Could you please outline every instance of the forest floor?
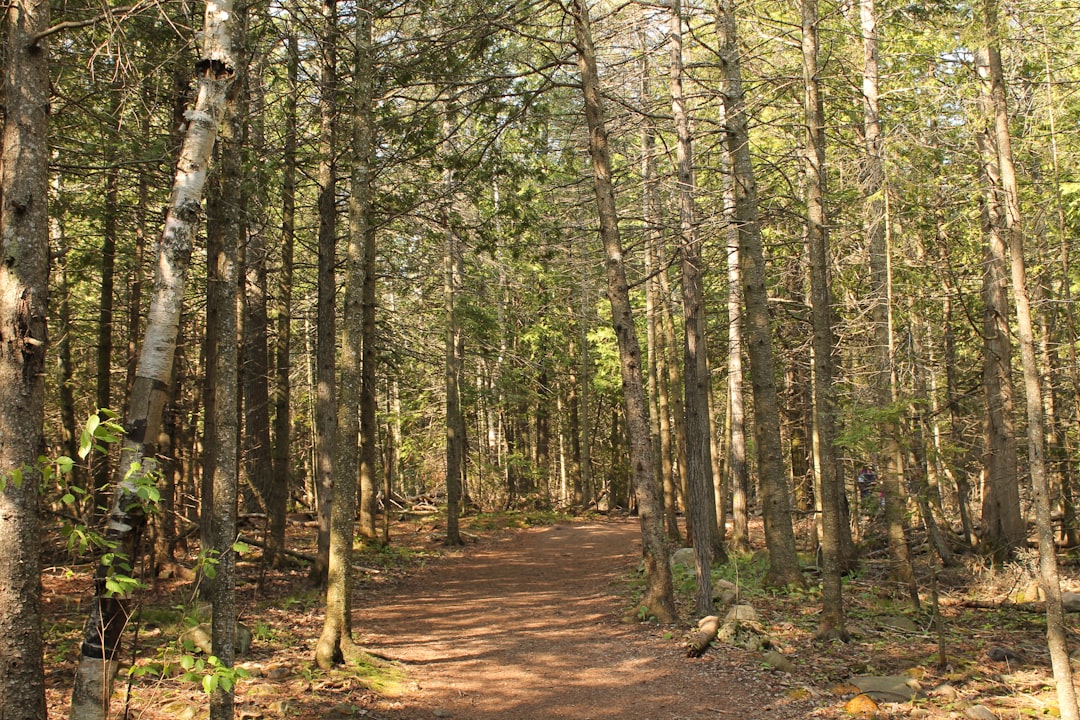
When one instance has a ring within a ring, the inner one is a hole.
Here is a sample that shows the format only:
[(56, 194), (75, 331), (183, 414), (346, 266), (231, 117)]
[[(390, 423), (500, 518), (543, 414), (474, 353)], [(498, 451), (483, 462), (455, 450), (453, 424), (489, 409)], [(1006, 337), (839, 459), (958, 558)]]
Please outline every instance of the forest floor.
[[(697, 618), (691, 617), (692, 573), (676, 572), (683, 622), (669, 627), (634, 618), (634, 595), (640, 584), (640, 534), (636, 518), (535, 519), (522, 515), (476, 517), (464, 524), (470, 542), (460, 549), (441, 545), (443, 528), (432, 518), (393, 524), (391, 546), (361, 549), (353, 605), (354, 639), (369, 652), (394, 661), (390, 671), (373, 667), (321, 671), (311, 663), (323, 616), (321, 593), (307, 584), (305, 567), (271, 571), (262, 568), (255, 553), (239, 565), (238, 606), (255, 639), (238, 664), (251, 676), (238, 681), (238, 720), (293, 718), (300, 720), (601, 720), (773, 720), (858, 717), (981, 718), (1057, 717), (1045, 641), (1045, 621), (1038, 603), (1024, 602), (1031, 580), (1030, 561), (990, 573), (973, 562), (936, 573), (940, 599), (940, 631), (929, 604), (929, 565), (922, 565), (923, 606), (917, 610), (889, 578), (883, 553), (866, 544), (867, 559), (844, 585), (852, 642), (813, 640), (821, 598), (816, 591), (776, 593), (759, 587), (765, 564), (759, 554), (735, 557), (719, 574), (740, 586), (740, 601), (756, 608), (759, 629), (788, 662), (781, 670), (765, 658), (766, 651), (719, 642), (699, 658), (687, 658), (684, 643)], [(201, 720), (209, 705), (196, 676), (207, 669), (200, 656), (180, 649), (176, 638), (197, 614), (191, 580), (162, 579), (141, 593), (142, 608), (129, 635), (136, 644), (118, 679), (112, 715), (127, 720)], [(90, 566), (67, 566), (57, 559), (44, 578), (49, 709), (53, 718), (66, 716), (75, 659), (91, 587)], [(870, 704), (855, 685), (868, 678), (908, 684), (910, 699), (873, 692)], [(1065, 554), (1062, 580), (1067, 589), (1080, 588), (1075, 561)], [(1069, 614), (1070, 636), (1080, 622)], [(314, 535), (310, 528), (292, 529), (303, 536)], [(195, 676), (183, 673), (194, 661)]]

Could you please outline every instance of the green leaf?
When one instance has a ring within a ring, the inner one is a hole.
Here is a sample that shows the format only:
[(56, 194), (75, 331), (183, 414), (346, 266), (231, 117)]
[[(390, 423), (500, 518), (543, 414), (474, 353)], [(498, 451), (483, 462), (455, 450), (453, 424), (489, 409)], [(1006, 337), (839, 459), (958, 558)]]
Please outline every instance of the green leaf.
[(218, 676), (213, 674), (207, 674), (202, 679), (202, 686), (205, 693), (209, 695), (217, 688), (219, 680)]
[(80, 437), (78, 453), (80, 459), (85, 459), (93, 448), (94, 444), (95, 433), (100, 424), (100, 418), (95, 414), (89, 417)]

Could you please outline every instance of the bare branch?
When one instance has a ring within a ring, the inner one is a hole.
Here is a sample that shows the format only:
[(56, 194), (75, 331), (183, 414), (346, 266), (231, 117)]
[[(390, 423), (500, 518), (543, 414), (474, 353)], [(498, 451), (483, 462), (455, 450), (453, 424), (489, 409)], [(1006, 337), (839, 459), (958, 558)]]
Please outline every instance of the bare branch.
[(66, 21), (53, 26), (39, 33), (31, 38), (31, 44), (36, 44), (42, 40), (52, 35), (66, 30), (82, 28), (93, 25), (118, 16), (123, 17), (139, 8), (139, 5), (129, 7), (113, 8), (107, 12), (90, 19)]

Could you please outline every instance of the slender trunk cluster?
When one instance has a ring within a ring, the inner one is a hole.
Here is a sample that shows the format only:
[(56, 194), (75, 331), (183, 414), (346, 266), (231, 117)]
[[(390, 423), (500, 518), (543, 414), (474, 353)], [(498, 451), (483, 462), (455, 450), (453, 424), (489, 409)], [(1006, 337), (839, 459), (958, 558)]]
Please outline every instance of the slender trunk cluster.
[(701, 244), (695, 224), (693, 157), (690, 124), (683, 87), (682, 13), (679, 0), (673, 0), (671, 8), (671, 50), (670, 85), (673, 115), (677, 132), (676, 165), (680, 227), (679, 254), (682, 274), (684, 395), (687, 439), (685, 462), (688, 514), (695, 556), (697, 587), (695, 602), (698, 613), (703, 616), (711, 614), (713, 608), (711, 573), (713, 557), (724, 549), (718, 543), (715, 496), (713, 491), (709, 412), (709, 376), (705, 338), (704, 300)]
[(1042, 401), (1041, 376), (1035, 349), (1034, 327), (1028, 291), (1019, 192), (1013, 159), (1005, 83), (998, 43), (998, 0), (985, 0), (983, 8), (985, 28), (987, 33), (986, 64), (992, 127), (989, 139), (997, 160), (1000, 190), (1004, 207), (1004, 228), (1009, 254), (1009, 263), (1023, 371), (1026, 401), (1028, 460), (1035, 506), (1041, 582), (1046, 595), (1047, 636), (1061, 715), (1065, 720), (1075, 720), (1080, 717), (1069, 654), (1051, 513), (1045, 458), (1045, 422)]
[(893, 359), (893, 347), (890, 260), (886, 234), (886, 213), (883, 148), (878, 101), (878, 68), (877, 23), (874, 0), (863, 0), (860, 4), (860, 23), (862, 30), (864, 55), (863, 94), (864, 155), (861, 181), (864, 199), (864, 228), (870, 259), (870, 301), (872, 305), (873, 337), (878, 366), (875, 381), (876, 401), (884, 419), (881, 423), (881, 471), (878, 475), (885, 494), (885, 520), (895, 576), (907, 587), (914, 606), (919, 607), (919, 597), (905, 531), (905, 499), (907, 495), (903, 488), (904, 462), (899, 440), (900, 428), (895, 406), (898, 399)]
[(719, 54), (725, 81), (727, 147), (732, 159), (734, 182), (735, 220), (738, 232), (739, 258), (746, 320), (745, 335), (754, 403), (754, 429), (766, 540), (770, 553), (770, 566), (766, 579), (771, 585), (803, 587), (805, 582), (800, 571), (791, 516), (791, 502), (784, 469), (771, 327), (758, 206), (757, 187), (751, 160), (733, 1), (720, 0), (717, 11), (720, 40)]
[(614, 191), (611, 181), (611, 163), (587, 0), (574, 0), (570, 9), (575, 32), (578, 66), (581, 76), (585, 113), (590, 136), (589, 148), (592, 159), (593, 183), (600, 225), (600, 234), (606, 258), (605, 264), (613, 326), (618, 342), (630, 448), (630, 461), (642, 533), (647, 587), (641, 604), (663, 624), (676, 620), (672, 580), (668, 560), (669, 554), (664, 535), (662, 510), (653, 472), (652, 449), (645, 398), (640, 346), (636, 334), (623, 259), (623, 249), (620, 241)]

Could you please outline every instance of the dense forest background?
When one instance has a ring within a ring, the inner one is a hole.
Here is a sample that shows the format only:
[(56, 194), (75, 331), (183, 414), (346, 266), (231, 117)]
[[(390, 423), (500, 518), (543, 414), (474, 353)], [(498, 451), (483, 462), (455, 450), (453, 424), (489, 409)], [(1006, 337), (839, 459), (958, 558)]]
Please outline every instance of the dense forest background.
[[(902, 583), (905, 527), (926, 528), (944, 564), (966, 549), (1000, 562), (1025, 543), (1041, 499), (1061, 541), (1076, 545), (1075, 491), (1080, 421), (1080, 369), (1073, 298), (1080, 202), (1076, 7), (1057, 2), (713, 2), (624, 3), (323, 1), (278, 4), (259, 0), (231, 9), (231, 82), (205, 193), (204, 219), (193, 246), (159, 436), (146, 438), (160, 462), (159, 509), (150, 518), (155, 573), (201, 530), (204, 545), (215, 543), (208, 512), (222, 472), (239, 478), (239, 509), (264, 529), (268, 553), (283, 552), (286, 512), (321, 517), (318, 574), (327, 572), (333, 480), (356, 486), (358, 534), (387, 541), (379, 513), (422, 497), (451, 506), (448, 541), (457, 542), (456, 514), (474, 509), (527, 508), (637, 509), (621, 359), (594, 194), (597, 134), (582, 112), (582, 15), (591, 19), (622, 253), (646, 384), (655, 480), (672, 542), (680, 535), (674, 514), (711, 500), (716, 554), (747, 547), (747, 518), (785, 494), (808, 544), (841, 564), (867, 515), (884, 508)], [(48, 348), (44, 367), (43, 454), (76, 458), (86, 418), (106, 408), (128, 418), (151, 297), (162, 286), (158, 243), (198, 78), (203, 7), (182, 0), (120, 7), (78, 2), (52, 3), (53, 24), (30, 39), (48, 45)], [(110, 506), (118, 443), (42, 479), (42, 518), (95, 526)], [(760, 288), (745, 279), (746, 177), (736, 144), (745, 136), (752, 164), (754, 221), (764, 253)], [(774, 361), (772, 378), (753, 377), (753, 351), (767, 345)], [(762, 412), (775, 413), (780, 447), (763, 448)], [(864, 497), (855, 481), (860, 467), (872, 466), (879, 483)], [(777, 407), (766, 408), (758, 389), (774, 382)], [(770, 452), (781, 459), (782, 478), (762, 471)], [(756, 320), (748, 292), (768, 299)], [(20, 80), (7, 75), (5, 97), (14, 98)], [(21, 3), (7, 9), (10, 36)], [(221, 464), (233, 444), (237, 463)]]
[[(561, 13), (547, 4), (474, 7), (411, 3), (378, 9), (373, 34), (374, 146), (372, 172), (378, 320), (376, 341), (380, 443), (400, 494), (436, 492), (445, 474), (445, 265), (448, 234), (458, 243), (454, 319), (464, 352), (461, 384), (470, 496), (484, 506), (506, 505), (535, 492), (543, 502), (569, 502), (584, 441), (589, 449), (588, 495), (625, 508), (628, 500), (614, 344), (605, 314), (573, 57)], [(893, 412), (911, 423), (914, 454), (956, 508), (956, 476), (978, 492), (983, 449), (982, 302), (985, 241), (978, 141), (984, 127), (974, 53), (983, 39), (977, 9), (960, 4), (881, 4), (881, 98), (897, 406), (879, 408), (870, 260), (863, 232), (862, 151), (862, 38), (856, 7), (831, 6), (820, 21), (828, 155), (832, 282), (837, 338), (840, 441), (849, 480), (880, 452), (879, 414)], [(106, 15), (88, 29), (62, 31), (53, 49), (52, 158), (54, 259), (50, 319), (55, 346), (48, 369), (48, 446), (63, 453), (97, 406), (121, 411), (140, 336), (157, 234), (190, 87), (194, 7), (182, 3)], [(261, 359), (243, 361), (244, 382), (263, 383), (275, 400), (284, 391), (271, 371), (288, 363), (288, 470), (293, 498), (311, 506), (313, 489), (319, 162), (333, 162), (339, 269), (344, 261), (351, 164), (353, 6), (341, 4), (334, 114), (337, 135), (333, 157), (320, 156), (319, 7), (253, 8), (243, 41), (248, 65), (243, 110), (243, 194), (215, 200), (244, 213), (244, 340), (262, 336)], [(1071, 14), (1054, 7), (1007, 7), (1003, 24), (1014, 137), (1045, 357), (1055, 471), (1068, 478), (1075, 423), (1070, 256), (1074, 208)], [(806, 488), (809, 320), (801, 162), (803, 119), (798, 17), (784, 5), (751, 2), (739, 8), (743, 61), (787, 441), (794, 488)], [(649, 232), (675, 237), (674, 144), (667, 84), (667, 11), (633, 4), (605, 10), (595, 19), (628, 263), (644, 333), (680, 308), (670, 246), (647, 268)], [(688, 6), (683, 46), (693, 125), (707, 330), (718, 433), (723, 433), (729, 333), (724, 133), (714, 8)], [(205, 243), (196, 250), (169, 414), (177, 509), (194, 518), (203, 437), (207, 269)], [(642, 217), (641, 128), (655, 132), (660, 227)], [(645, 313), (645, 288), (660, 267), (672, 275), (658, 306)], [(674, 352), (662, 330), (651, 347), (657, 356)], [(101, 9), (95, 6), (66, 13), (91, 18)], [(242, 413), (249, 423), (277, 406)]]

